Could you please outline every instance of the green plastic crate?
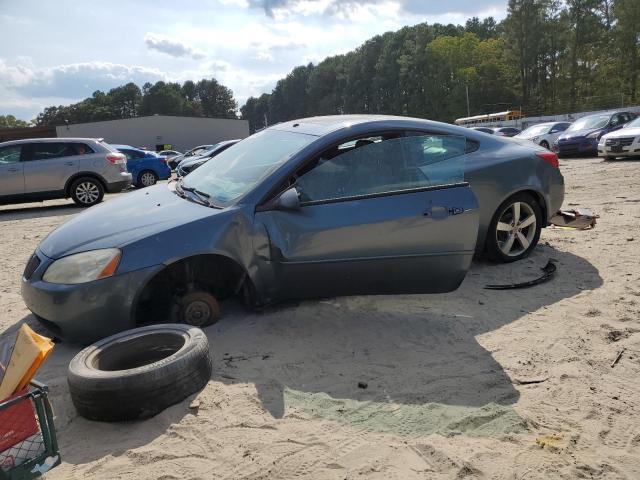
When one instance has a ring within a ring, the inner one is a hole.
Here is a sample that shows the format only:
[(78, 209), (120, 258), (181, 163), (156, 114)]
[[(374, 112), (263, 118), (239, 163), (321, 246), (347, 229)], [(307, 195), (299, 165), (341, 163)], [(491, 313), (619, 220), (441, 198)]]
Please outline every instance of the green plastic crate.
[[(10, 407), (26, 407), (23, 402), (32, 402), (37, 428), (37, 432), (0, 453), (0, 480), (18, 480), (38, 478), (43, 474), (60, 464), (61, 460), (59, 452), (51, 406), (47, 396), (48, 390), (46, 386), (38, 382), (32, 381), (27, 392), (0, 403), (0, 415), (4, 411), (6, 417)], [(8, 419), (4, 419), (5, 424), (13, 420), (16, 424), (30, 420), (23, 414), (13, 416)], [(10, 411), (18, 410), (14, 408)]]

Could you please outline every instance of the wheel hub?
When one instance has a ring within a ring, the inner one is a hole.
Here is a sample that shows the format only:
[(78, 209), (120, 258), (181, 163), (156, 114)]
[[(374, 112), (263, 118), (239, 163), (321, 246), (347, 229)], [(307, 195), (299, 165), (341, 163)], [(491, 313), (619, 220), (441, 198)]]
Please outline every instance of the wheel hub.
[(518, 256), (528, 249), (535, 236), (537, 224), (535, 213), (529, 204), (525, 202), (515, 202), (507, 207), (500, 216), (496, 230), (496, 237), (498, 245), (503, 254), (512, 257)]
[(211, 315), (211, 311), (209, 307), (206, 302), (200, 301), (193, 301), (186, 306), (184, 310), (184, 319), (185, 323), (192, 325), (201, 325), (207, 322)]

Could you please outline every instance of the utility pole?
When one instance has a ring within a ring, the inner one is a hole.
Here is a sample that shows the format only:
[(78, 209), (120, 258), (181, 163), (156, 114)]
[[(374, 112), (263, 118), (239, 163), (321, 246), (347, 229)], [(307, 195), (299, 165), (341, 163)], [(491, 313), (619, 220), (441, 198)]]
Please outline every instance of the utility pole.
[(466, 97), (467, 109), (468, 117), (470, 117), (470, 108), (469, 97), (469, 93), (468, 82), (466, 85)]
[(266, 113), (262, 114), (264, 115), (264, 127), (267, 128), (268, 126), (268, 122)]

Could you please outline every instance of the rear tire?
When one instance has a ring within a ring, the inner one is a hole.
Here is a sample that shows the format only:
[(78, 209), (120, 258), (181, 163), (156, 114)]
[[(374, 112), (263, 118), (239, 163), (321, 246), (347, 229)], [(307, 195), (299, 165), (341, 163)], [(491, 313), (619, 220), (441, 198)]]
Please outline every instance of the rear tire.
[(101, 202), (104, 196), (104, 188), (101, 182), (94, 178), (88, 177), (83, 177), (74, 181), (70, 190), (71, 197), (76, 204), (81, 207), (89, 207)]
[(212, 367), (207, 337), (200, 329), (184, 325), (165, 324), (149, 326), (122, 332), (94, 343), (77, 354), (70, 363), (68, 373), (68, 385), (74, 405), (81, 416), (93, 420), (112, 422), (148, 418), (205, 387), (211, 376)]
[(158, 180), (158, 176), (153, 171), (149, 170), (144, 170), (138, 175), (137, 188), (143, 188), (155, 185)]
[(531, 195), (524, 193), (518, 193), (503, 202), (497, 210), (489, 226), (487, 233), (486, 248), (488, 257), (494, 262), (507, 263), (513, 262), (528, 256), (538, 243), (543, 222), (542, 211), (538, 203)]

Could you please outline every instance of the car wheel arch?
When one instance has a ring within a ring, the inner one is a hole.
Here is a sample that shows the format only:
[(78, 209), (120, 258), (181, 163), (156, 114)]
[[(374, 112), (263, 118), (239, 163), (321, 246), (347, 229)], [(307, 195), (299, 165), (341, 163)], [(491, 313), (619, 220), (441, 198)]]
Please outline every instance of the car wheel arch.
[(74, 174), (66, 181), (64, 189), (65, 198), (69, 198), (71, 195), (71, 187), (75, 181), (81, 178), (85, 177), (92, 178), (100, 182), (105, 192), (107, 191), (107, 183), (105, 179), (97, 173), (89, 171), (82, 171)]
[[(162, 296), (171, 295), (172, 290), (193, 283), (197, 284), (201, 289), (211, 292), (219, 299), (229, 298), (242, 292), (244, 286), (248, 283), (251, 289), (255, 289), (253, 280), (244, 266), (239, 261), (224, 253), (216, 252), (200, 253), (172, 259), (162, 264), (160, 269), (155, 272), (138, 291), (132, 306), (132, 317), (133, 323), (138, 325), (147, 323), (144, 312), (145, 306), (149, 301), (154, 302), (156, 298), (162, 303), (168, 300)], [(197, 270), (208, 270), (210, 276), (202, 279), (193, 277)]]
[[(494, 209), (491, 214), (491, 220), (496, 214), (497, 210), (504, 202), (513, 197), (520, 194), (526, 194), (531, 196), (536, 201), (542, 212), (543, 223), (543, 227), (547, 225), (548, 217), (548, 208), (546, 200), (541, 191), (531, 186), (527, 186), (527, 187), (512, 191), (501, 198), (496, 204)], [(479, 249), (475, 250), (480, 253), (487, 250), (487, 232), (484, 232), (484, 238), (480, 239), (482, 243), (479, 244)]]

